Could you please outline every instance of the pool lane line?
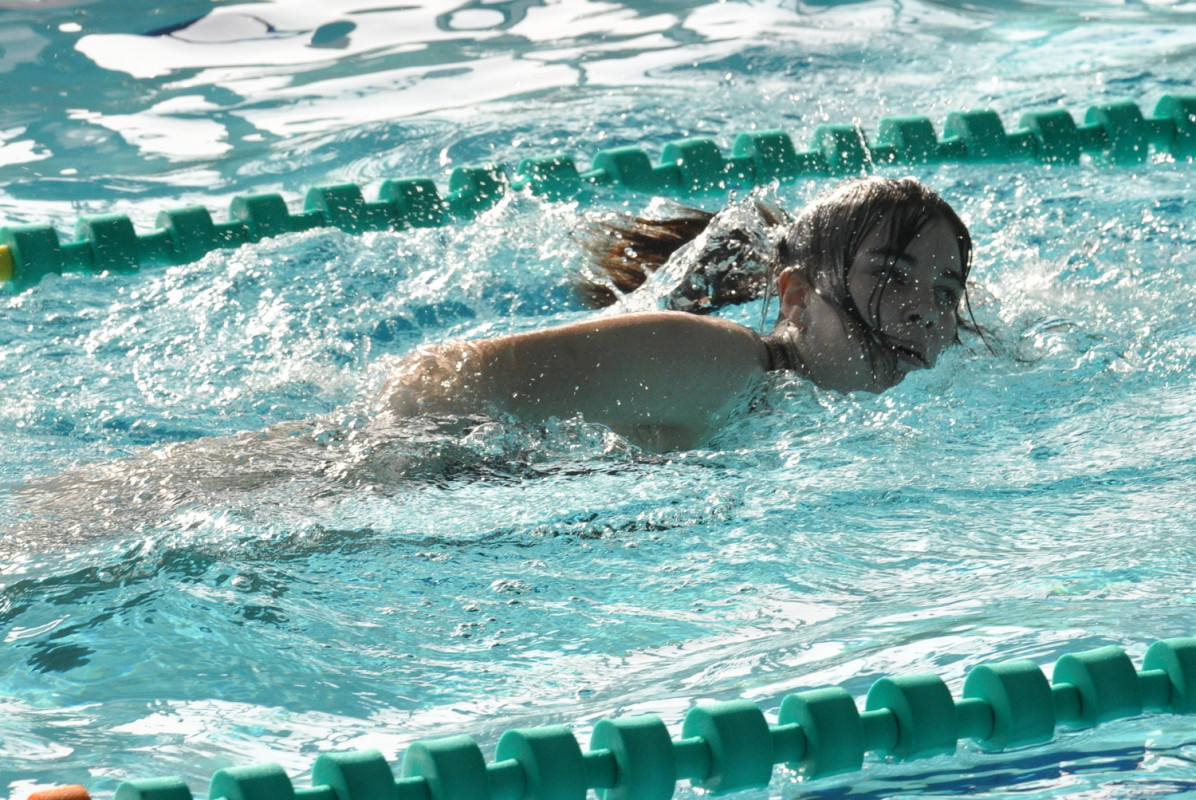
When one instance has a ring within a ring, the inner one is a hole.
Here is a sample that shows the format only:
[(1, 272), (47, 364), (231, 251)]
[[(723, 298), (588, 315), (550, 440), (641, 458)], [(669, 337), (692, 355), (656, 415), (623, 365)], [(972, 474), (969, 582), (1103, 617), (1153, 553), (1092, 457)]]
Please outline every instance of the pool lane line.
[(159, 212), (154, 232), (138, 235), (127, 215), (109, 213), (79, 218), (72, 241), (62, 242), (51, 225), (0, 226), (0, 277), (10, 290), (22, 291), (51, 274), (136, 272), (139, 268), (193, 263), (211, 252), (289, 233), (330, 226), (352, 233), (434, 227), (471, 219), (494, 206), (509, 192), (520, 191), (551, 201), (573, 200), (601, 186), (657, 195), (684, 196), (724, 193), (735, 186), (756, 186), (808, 177), (860, 175), (889, 166), (957, 162), (1078, 164), (1083, 156), (1112, 165), (1145, 164), (1152, 153), (1165, 154), (1175, 161), (1196, 161), (1196, 95), (1165, 95), (1147, 118), (1133, 101), (1115, 101), (1089, 106), (1081, 125), (1063, 107), (1022, 113), (1018, 128), (1008, 133), (995, 110), (981, 109), (948, 113), (940, 139), (928, 116), (896, 116), (881, 118), (873, 145), (859, 124), (821, 124), (814, 128), (810, 150), (798, 151), (787, 133), (779, 129), (742, 132), (734, 140), (730, 156), (725, 156), (714, 139), (696, 137), (666, 143), (656, 165), (642, 148), (631, 146), (598, 151), (587, 171), (580, 170), (572, 156), (562, 153), (522, 159), (514, 169), (500, 163), (456, 168), (449, 176), (448, 192), (442, 195), (433, 179), (417, 177), (382, 181), (376, 200), (368, 202), (355, 184), (322, 185), (307, 190), (302, 212), (291, 212), (281, 195), (269, 193), (236, 196), (231, 203), (228, 222), (215, 222), (206, 207), (190, 206)]
[[(958, 701), (938, 675), (929, 672), (882, 678), (870, 686), (861, 711), (855, 699), (842, 687), (820, 688), (784, 696), (773, 725), (753, 701), (736, 700), (696, 705), (686, 713), (678, 739), (673, 739), (663, 721), (651, 715), (596, 722), (585, 753), (567, 725), (508, 730), (499, 739), (490, 764), (473, 738), (463, 734), (411, 743), (402, 756), (398, 777), (377, 749), (321, 754), (313, 765), (310, 787), (296, 787), (280, 765), (269, 763), (220, 769), (210, 778), (208, 800), (585, 800), (592, 789), (600, 800), (671, 800), (680, 780), (715, 795), (768, 787), (779, 764), (809, 779), (859, 772), (867, 752), (900, 762), (955, 753), (960, 739), (971, 739), (989, 751), (1052, 741), (1056, 726), (1083, 728), (1149, 711), (1196, 714), (1196, 638), (1174, 638), (1153, 643), (1146, 653), (1139, 673), (1124, 650), (1112, 645), (1060, 657), (1050, 682), (1036, 663), (1026, 659), (976, 666), (967, 673)], [(115, 800), (194, 800), (183, 779), (167, 777), (123, 782), (116, 789)], [(29, 800), (89, 800), (85, 787), (73, 786), (33, 794)]]

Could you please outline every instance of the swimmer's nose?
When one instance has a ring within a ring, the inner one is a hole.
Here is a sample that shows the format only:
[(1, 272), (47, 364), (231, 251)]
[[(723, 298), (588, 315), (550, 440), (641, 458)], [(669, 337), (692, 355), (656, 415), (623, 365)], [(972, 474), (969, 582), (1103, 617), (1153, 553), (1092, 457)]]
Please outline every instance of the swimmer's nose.
[(910, 309), (906, 315), (906, 322), (914, 327), (930, 329), (935, 328), (938, 324), (939, 320), (937, 312), (920, 309)]

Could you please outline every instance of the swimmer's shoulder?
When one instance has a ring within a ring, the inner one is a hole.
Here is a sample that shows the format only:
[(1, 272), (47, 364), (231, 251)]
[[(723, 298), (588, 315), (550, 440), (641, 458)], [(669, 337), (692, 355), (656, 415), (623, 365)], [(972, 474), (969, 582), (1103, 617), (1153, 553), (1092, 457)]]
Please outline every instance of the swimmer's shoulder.
[[(643, 312), (643, 326), (650, 331), (649, 337), (664, 337), (669, 348), (678, 358), (690, 354), (700, 361), (709, 361), (713, 367), (723, 362), (739, 364), (748, 369), (765, 369), (768, 362), (767, 349), (761, 337), (754, 330), (724, 318), (676, 311)], [(630, 314), (625, 317), (634, 318), (639, 314)]]
[[(702, 316), (680, 311), (660, 310), (625, 313), (565, 324), (556, 327), (528, 333), (516, 334), (510, 338), (531, 341), (557, 341), (571, 339), (610, 339), (650, 345), (654, 342), (675, 343), (677, 351), (699, 348), (732, 348), (747, 354), (758, 353), (762, 363), (766, 363), (766, 350), (761, 338), (756, 332), (735, 322), (714, 316)], [(501, 346), (502, 338), (478, 342), (483, 348)]]

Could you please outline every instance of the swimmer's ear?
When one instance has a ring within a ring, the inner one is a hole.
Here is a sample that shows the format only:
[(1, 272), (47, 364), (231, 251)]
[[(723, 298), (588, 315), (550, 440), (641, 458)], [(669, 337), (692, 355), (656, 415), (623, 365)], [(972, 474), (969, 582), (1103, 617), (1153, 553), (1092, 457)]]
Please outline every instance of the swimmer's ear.
[(777, 277), (777, 288), (780, 301), (780, 314), (789, 319), (796, 322), (796, 317), (808, 307), (809, 299), (814, 290), (808, 280), (799, 270), (792, 268), (787, 268)]

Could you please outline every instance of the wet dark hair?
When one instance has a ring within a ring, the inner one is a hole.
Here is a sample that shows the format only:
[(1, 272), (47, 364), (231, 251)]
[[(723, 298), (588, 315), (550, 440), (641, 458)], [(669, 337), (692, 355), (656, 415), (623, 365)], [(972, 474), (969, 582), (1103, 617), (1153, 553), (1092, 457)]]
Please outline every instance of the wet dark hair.
[[(972, 317), (965, 285), (972, 263), (972, 241), (967, 228), (952, 208), (934, 191), (912, 178), (896, 179), (873, 176), (849, 181), (822, 195), (805, 207), (789, 228), (780, 244), (765, 285), (765, 313), (779, 274), (787, 268), (799, 269), (818, 294), (871, 332), (875, 326), (851, 298), (847, 282), (851, 266), (865, 239), (879, 226), (885, 225), (893, 253), (903, 253), (923, 228), (936, 220), (946, 221), (959, 245), (967, 318), (958, 306), (955, 313), (961, 326)], [(873, 309), (878, 308), (888, 282), (881, 282), (869, 302)]]

